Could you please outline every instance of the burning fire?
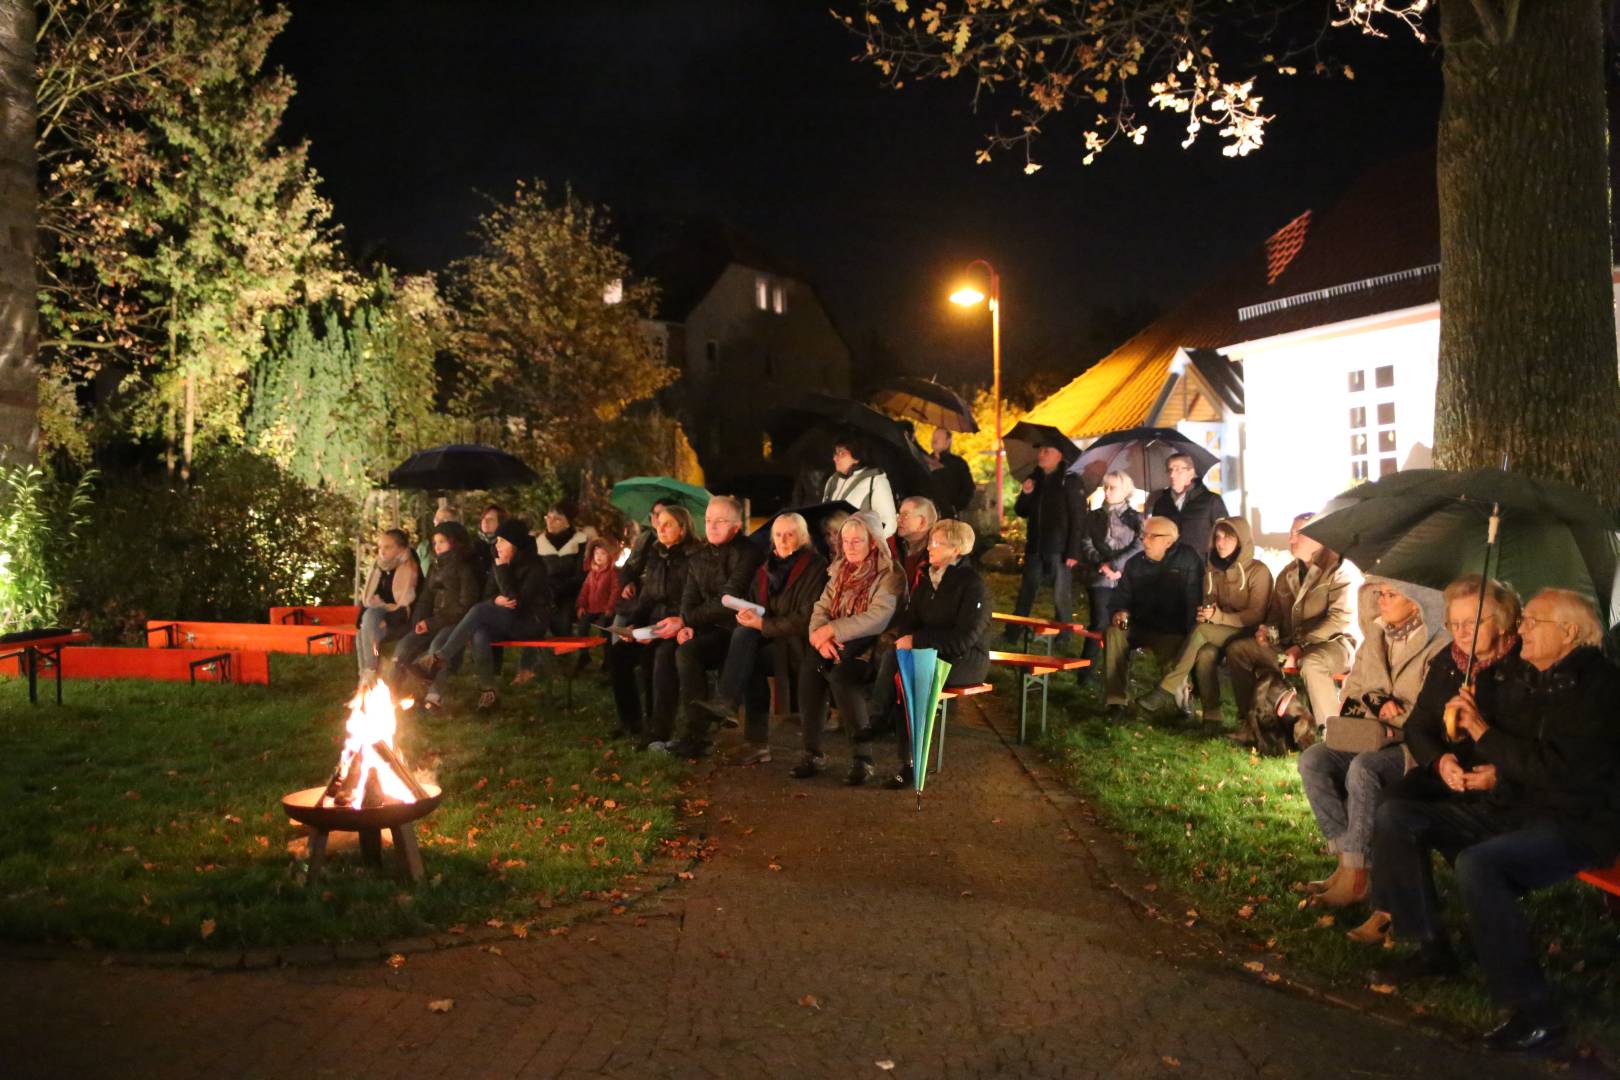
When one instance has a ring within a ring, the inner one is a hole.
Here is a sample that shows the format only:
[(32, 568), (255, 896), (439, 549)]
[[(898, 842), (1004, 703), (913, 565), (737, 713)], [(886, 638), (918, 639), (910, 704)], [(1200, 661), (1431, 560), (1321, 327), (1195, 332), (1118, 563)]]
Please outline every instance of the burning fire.
[(338, 768), (321, 801), (327, 806), (374, 806), (385, 802), (414, 802), (423, 796), (423, 787), (410, 772), (395, 744), (397, 725), (396, 707), (387, 684), (379, 679), (368, 687), (363, 684), (349, 704), (350, 710), (346, 726), (347, 737)]

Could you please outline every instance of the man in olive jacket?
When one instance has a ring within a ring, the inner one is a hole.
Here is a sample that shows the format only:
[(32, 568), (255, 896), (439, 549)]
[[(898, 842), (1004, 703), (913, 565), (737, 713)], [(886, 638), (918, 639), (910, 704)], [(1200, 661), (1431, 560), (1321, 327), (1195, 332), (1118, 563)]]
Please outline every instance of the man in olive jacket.
[(707, 697), (707, 670), (722, 666), (735, 624), (735, 613), (721, 602), (726, 595), (744, 596), (764, 553), (744, 536), (741, 502), (731, 496), (713, 496), (705, 510), (705, 532), (708, 543), (692, 556), (682, 596), (680, 616), (683, 625), (677, 633), (676, 663), (686, 722), (685, 734), (677, 741), (653, 744), (651, 749), (691, 757), (702, 756), (708, 750), (711, 712), (695, 704)]
[(1489, 704), (1464, 688), (1452, 700), (1459, 731), (1489, 768), (1468, 774), (1461, 790), (1484, 790), (1484, 799), (1388, 799), (1378, 808), (1373, 839), (1379, 898), (1389, 905), (1397, 938), (1418, 943), (1418, 953), (1392, 962), (1381, 974), (1397, 980), (1455, 973), (1459, 969), (1439, 916), (1430, 852), (1454, 856), (1456, 890), (1467, 913), (1469, 935), (1497, 1006), (1513, 1010), (1509, 1020), (1486, 1035), (1486, 1043), (1499, 1050), (1535, 1050), (1559, 1040), (1565, 1029), (1541, 968), (1519, 898), (1591, 868), (1608, 867), (1620, 851), (1620, 790), (1615, 783), (1620, 754), (1614, 719), (1620, 712), (1620, 673), (1601, 654), (1602, 627), (1589, 601), (1568, 590), (1546, 589), (1531, 600), (1520, 617), (1520, 656), (1503, 659)]

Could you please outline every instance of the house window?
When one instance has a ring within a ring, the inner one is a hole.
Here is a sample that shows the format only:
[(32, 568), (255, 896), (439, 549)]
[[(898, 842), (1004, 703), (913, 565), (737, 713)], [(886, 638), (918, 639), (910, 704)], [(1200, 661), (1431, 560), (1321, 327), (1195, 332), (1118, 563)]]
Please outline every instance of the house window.
[(1390, 365), (1376, 367), (1375, 374), (1375, 386), (1380, 389), (1394, 387), (1394, 367)]
[(1385, 457), (1380, 459), (1379, 464), (1379, 473), (1380, 477), (1392, 475), (1398, 471), (1398, 463), (1396, 457)]
[(1387, 425), (1393, 425), (1395, 422), (1395, 402), (1382, 402), (1377, 405), (1377, 421), (1380, 426)]
[(769, 310), (771, 286), (768, 279), (764, 277), (756, 277), (755, 284), (755, 300), (756, 308), (761, 311)]
[(1394, 397), (1395, 372), (1393, 364), (1372, 368), (1370, 388), (1367, 369), (1348, 372), (1347, 391), (1355, 403), (1348, 408), (1349, 460), (1352, 482), (1391, 475), (1399, 469), (1399, 440), (1396, 404)]
[(1365, 407), (1357, 406), (1349, 409), (1350, 420), (1349, 425), (1352, 431), (1363, 429), (1367, 426), (1367, 411)]
[(785, 314), (785, 289), (780, 285), (775, 285), (772, 290), (772, 310), (779, 315)]
[(1368, 466), (1365, 459), (1352, 461), (1352, 481), (1365, 481), (1368, 477)]
[(1365, 390), (1365, 372), (1357, 370), (1349, 372), (1348, 379), (1348, 389), (1350, 393), (1358, 393)]

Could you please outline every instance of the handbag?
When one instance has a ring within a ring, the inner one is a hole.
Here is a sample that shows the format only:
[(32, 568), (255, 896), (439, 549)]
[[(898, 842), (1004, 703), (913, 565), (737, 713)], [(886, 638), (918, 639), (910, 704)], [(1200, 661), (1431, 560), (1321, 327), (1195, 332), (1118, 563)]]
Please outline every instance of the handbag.
[(1337, 715), (1328, 717), (1324, 741), (1330, 749), (1350, 753), (1376, 751), (1405, 741), (1402, 730), (1374, 717)]

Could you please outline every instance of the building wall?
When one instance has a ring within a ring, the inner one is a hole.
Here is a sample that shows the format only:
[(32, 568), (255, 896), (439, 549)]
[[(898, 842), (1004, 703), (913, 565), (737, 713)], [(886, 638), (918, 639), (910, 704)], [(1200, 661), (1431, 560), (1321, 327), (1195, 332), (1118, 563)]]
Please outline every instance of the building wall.
[(1320, 510), (1330, 498), (1362, 479), (1376, 479), (1386, 471), (1431, 465), (1439, 324), (1436, 308), (1413, 321), (1268, 346), (1265, 342), (1228, 351), (1244, 363), (1245, 423), (1243, 456), (1244, 504), (1258, 544), (1281, 546), (1292, 518), (1299, 512)]

